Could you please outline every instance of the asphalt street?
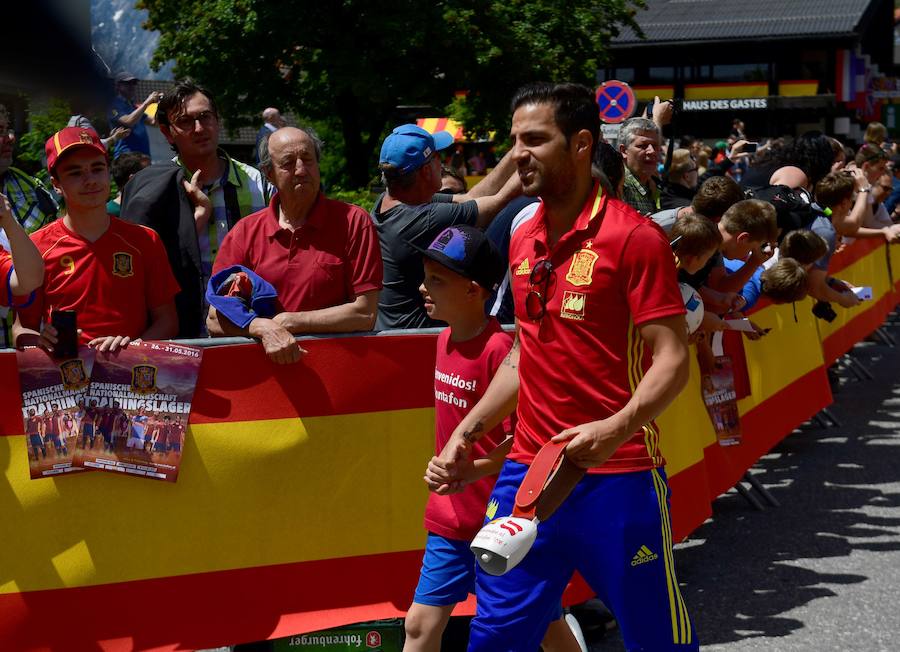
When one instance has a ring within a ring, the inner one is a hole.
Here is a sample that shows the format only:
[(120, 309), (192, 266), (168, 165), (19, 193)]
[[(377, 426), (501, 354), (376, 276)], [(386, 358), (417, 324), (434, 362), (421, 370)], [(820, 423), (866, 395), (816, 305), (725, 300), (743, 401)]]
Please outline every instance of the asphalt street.
[[(854, 349), (853, 355), (870, 370), (876, 379), (861, 381), (847, 370), (838, 371), (835, 380), (835, 404), (829, 409), (842, 425), (823, 428), (808, 423), (794, 432), (751, 470), (769, 490), (782, 506), (758, 511), (734, 490), (716, 500), (713, 517), (676, 549), (675, 557), (683, 594), (704, 650), (735, 652), (751, 651), (792, 652), (850, 651), (873, 652), (900, 650), (900, 372), (900, 349), (865, 341)], [(592, 652), (610, 652), (624, 649), (616, 630), (590, 645)], [(887, 331), (900, 341), (900, 326), (889, 326)]]

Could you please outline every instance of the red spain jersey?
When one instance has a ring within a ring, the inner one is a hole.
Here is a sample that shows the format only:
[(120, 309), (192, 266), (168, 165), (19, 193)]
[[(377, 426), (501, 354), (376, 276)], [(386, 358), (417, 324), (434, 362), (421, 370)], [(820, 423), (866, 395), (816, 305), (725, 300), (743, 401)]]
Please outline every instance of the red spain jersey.
[[(544, 443), (566, 428), (610, 417), (624, 407), (651, 362), (651, 353), (645, 346), (636, 327), (648, 321), (684, 314), (684, 306), (677, 283), (669, 242), (660, 228), (620, 200), (604, 196), (597, 183), (572, 227), (551, 249), (547, 243), (547, 227), (543, 202), (533, 218), (512, 235), (509, 258), (516, 314), (520, 329), (520, 384), (517, 428), (510, 460), (529, 464)], [(600, 467), (588, 470), (592, 473), (614, 473), (646, 470), (664, 465), (656, 425), (651, 422), (642, 427)], [(540, 320), (529, 320), (525, 306), (526, 296), (534, 288), (546, 295), (546, 312)], [(552, 265), (546, 284), (535, 287), (531, 283), (535, 266), (549, 260)]]
[(42, 422), (42, 418), (37, 415), (31, 417), (27, 417), (26, 424), (26, 434), (39, 434), (40, 430), (40, 426)]
[[(435, 373), (435, 411), (436, 453), (440, 452), (447, 443), (453, 431), (463, 418), (481, 398), (503, 360), (509, 352), (513, 338), (504, 331), (496, 319), (491, 318), (483, 332), (473, 339), (463, 342), (454, 342), (450, 337), (450, 327), (438, 334)], [(471, 540), (483, 525), (485, 510), (497, 476), (488, 476), (466, 486), (462, 492), (443, 496), (430, 492), (426, 508), (424, 522), (427, 531), (450, 539), (466, 541)], [(513, 429), (512, 419), (507, 419), (479, 439), (473, 448), (471, 459), (487, 456)]]
[(62, 217), (30, 235), (43, 258), (45, 267), (44, 285), (37, 293), (33, 304), (20, 312), (22, 324), (37, 331), (41, 320), (49, 323), (51, 310), (74, 310), (77, 314), (77, 327), (83, 330), (82, 343), (97, 337), (115, 335), (140, 336), (149, 325), (149, 311), (173, 301), (180, 289), (172, 273), (164, 247), (156, 232), (146, 227), (126, 222), (111, 216), (108, 230), (96, 242), (90, 242), (66, 227)]

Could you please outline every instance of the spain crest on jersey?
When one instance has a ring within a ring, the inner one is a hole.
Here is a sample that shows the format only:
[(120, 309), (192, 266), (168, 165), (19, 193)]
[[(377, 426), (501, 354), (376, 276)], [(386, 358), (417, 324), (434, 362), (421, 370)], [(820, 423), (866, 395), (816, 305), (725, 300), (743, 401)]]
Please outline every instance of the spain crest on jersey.
[(128, 277), (133, 275), (132, 254), (125, 252), (114, 252), (113, 269), (113, 274), (120, 277)]
[(82, 359), (73, 359), (65, 362), (60, 365), (60, 371), (64, 388), (67, 390), (79, 390), (84, 388), (88, 385), (89, 381)]
[(570, 283), (574, 286), (586, 286), (591, 284), (593, 271), (596, 262), (599, 257), (597, 253), (589, 249), (582, 249), (575, 253), (565, 278)]
[(145, 394), (157, 392), (156, 382), (157, 370), (156, 366), (145, 364), (133, 366), (131, 387), (132, 391), (139, 394)]

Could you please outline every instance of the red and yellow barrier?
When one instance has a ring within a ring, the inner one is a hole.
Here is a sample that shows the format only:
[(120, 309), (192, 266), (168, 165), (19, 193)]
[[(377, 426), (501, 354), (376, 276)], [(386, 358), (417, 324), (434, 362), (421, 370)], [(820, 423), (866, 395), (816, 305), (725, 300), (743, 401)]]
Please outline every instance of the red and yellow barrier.
[[(264, 639), (404, 613), (415, 585), (425, 537), (421, 522), (427, 492), (420, 476), (433, 447), (433, 334), (311, 339), (303, 342), (310, 354), (293, 367), (272, 366), (255, 344), (209, 348), (205, 353), (178, 483), (170, 485), (99, 473), (29, 480), (14, 354), (0, 353), (0, 515), (4, 518), (0, 551), (0, 650), (56, 649), (61, 650), (189, 649)], [(889, 278), (885, 247), (858, 243), (835, 259), (846, 279), (875, 287), (876, 300), (851, 312), (837, 308), (840, 320), (823, 328), (802, 304), (795, 323), (791, 306), (762, 306), (751, 318), (773, 332), (761, 341), (744, 343), (750, 394), (739, 402), (745, 436), (741, 446), (719, 447), (699, 396), (699, 372), (694, 364), (690, 386), (660, 419), (672, 490), (675, 536), (681, 540), (709, 516), (713, 499), (734, 484), (752, 464), (800, 423), (831, 402), (820, 335), (832, 354), (874, 329), (899, 296)]]

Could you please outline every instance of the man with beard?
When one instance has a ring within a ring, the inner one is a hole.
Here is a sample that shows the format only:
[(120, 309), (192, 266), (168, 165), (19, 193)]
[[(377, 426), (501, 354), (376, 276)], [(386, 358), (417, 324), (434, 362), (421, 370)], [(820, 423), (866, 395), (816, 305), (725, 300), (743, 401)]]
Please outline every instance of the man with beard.
[(655, 419), (679, 393), (689, 377), (684, 312), (668, 240), (659, 228), (621, 201), (605, 195), (590, 171), (600, 126), (593, 94), (587, 87), (571, 84), (534, 84), (520, 89), (513, 100), (512, 153), (525, 194), (542, 198), (536, 216), (513, 235), (509, 253), (518, 328), (513, 347), (484, 395), (456, 429), (440, 455), (431, 461), (425, 477), (430, 489), (440, 493), (457, 490), (474, 443), (518, 405), (515, 441), (493, 490), (490, 511), (501, 517), (511, 513), (517, 490), (538, 450), (550, 440), (567, 443), (568, 460), (587, 472), (555, 513), (541, 525), (535, 543), (522, 562), (502, 577), (479, 572), (477, 578), (477, 614), (472, 624), (469, 650), (536, 650), (569, 580), (577, 569), (616, 617), (627, 649), (695, 650), (699, 647), (674, 573), (668, 489)]

